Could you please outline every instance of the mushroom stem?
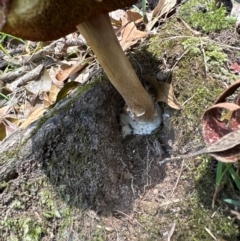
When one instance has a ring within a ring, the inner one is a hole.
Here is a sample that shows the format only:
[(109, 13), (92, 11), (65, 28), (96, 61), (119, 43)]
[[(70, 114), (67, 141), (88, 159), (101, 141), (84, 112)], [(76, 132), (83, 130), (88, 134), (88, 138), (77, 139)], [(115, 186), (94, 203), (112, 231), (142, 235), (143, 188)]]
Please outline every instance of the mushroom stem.
[(111, 82), (125, 100), (128, 107), (136, 120), (144, 122), (149, 122), (153, 120), (157, 113), (153, 100), (147, 92), (142, 85), (133, 68), (129, 61), (125, 55), (120, 45), (116, 36), (109, 17), (108, 14), (97, 14), (76, 26), (86, 40), (93, 51), (96, 55), (100, 64), (103, 68), (109, 78)]

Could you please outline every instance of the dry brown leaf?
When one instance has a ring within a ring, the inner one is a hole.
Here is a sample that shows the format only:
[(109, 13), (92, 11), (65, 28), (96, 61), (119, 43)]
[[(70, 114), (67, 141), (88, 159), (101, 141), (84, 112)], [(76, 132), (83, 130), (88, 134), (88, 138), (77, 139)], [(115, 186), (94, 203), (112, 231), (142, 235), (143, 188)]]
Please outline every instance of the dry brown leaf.
[(6, 129), (4, 124), (2, 123), (0, 123), (0, 140), (3, 140), (6, 136)]
[[(57, 87), (57, 86), (53, 84), (48, 94), (48, 98), (51, 104), (55, 103), (56, 100), (59, 92), (60, 92), (61, 89)], [(47, 107), (46, 105), (45, 107)]]
[(138, 23), (143, 21), (143, 18), (141, 14), (140, 13), (128, 10), (125, 14), (124, 17), (127, 18), (128, 21)]
[(126, 12), (123, 10), (120, 9), (113, 11), (109, 13), (109, 14), (111, 21), (111, 22), (113, 26), (118, 28), (122, 26), (122, 23), (121, 18), (123, 17)]
[(86, 68), (89, 63), (93, 58), (94, 57), (89, 57), (91, 58), (88, 58), (84, 60), (82, 60), (74, 65), (66, 69), (58, 71), (60, 72), (56, 74), (56, 79), (61, 82), (65, 81), (68, 78), (72, 75), (76, 73), (77, 72), (81, 72)]
[(154, 10), (153, 11), (152, 18), (153, 16), (153, 18), (157, 16), (160, 17), (166, 13), (167, 13), (176, 5), (177, 1), (178, 0), (160, 0), (158, 4)]
[(59, 81), (56, 77), (58, 73), (59, 72), (52, 67), (49, 71), (49, 73), (48, 71), (50, 77), (52, 81), (58, 88), (62, 88), (64, 85), (64, 81)]
[(8, 106), (3, 106), (5, 107), (0, 108), (0, 140), (3, 140), (6, 136), (6, 130), (5, 126), (3, 122), (5, 118), (5, 116), (9, 108)]
[(0, 109), (0, 140), (2, 140), (7, 136), (11, 134), (17, 130), (18, 128), (18, 120), (14, 117), (16, 116), (10, 113), (10, 112), (12, 108), (13, 107), (5, 106), (1, 108)]
[(69, 82), (64, 85), (64, 86), (59, 92), (56, 99), (55, 104), (59, 102), (61, 100), (65, 98), (68, 94), (79, 86), (79, 83), (74, 81), (70, 82)]
[(45, 108), (47, 108), (53, 104), (54, 102), (51, 101), (47, 93), (45, 91), (43, 94), (43, 104)]
[(4, 119), (2, 123), (4, 124), (6, 132), (6, 136), (8, 136), (14, 132), (18, 130), (18, 126), (6, 118), (7, 119)]
[(181, 109), (181, 105), (178, 102), (174, 94), (174, 91), (172, 85), (168, 83), (160, 82), (155, 81), (153, 78), (146, 76), (146, 80), (153, 86), (154, 90), (154, 94), (157, 102), (164, 102), (174, 109)]
[(231, 210), (231, 213), (236, 216), (237, 219), (240, 220), (240, 212), (234, 211), (236, 210)]
[(8, 112), (10, 108), (9, 106), (3, 106), (5, 107), (1, 107), (0, 110), (0, 123), (1, 121), (1, 120), (5, 118), (5, 116)]
[(61, 89), (56, 86), (57, 85), (52, 84), (52, 86), (49, 92), (44, 92), (43, 95), (43, 103), (45, 108), (47, 108), (53, 104), (54, 104), (57, 98), (58, 94), (59, 93)]
[(141, 38), (145, 38), (148, 34), (147, 32), (144, 32), (137, 29), (135, 24), (132, 22), (130, 22), (126, 19), (128, 18), (123, 17), (122, 20), (122, 25), (124, 26), (126, 26), (121, 29), (121, 34), (122, 38), (120, 41), (120, 43), (124, 51), (130, 47), (131, 46), (137, 43), (137, 41), (141, 39)]
[(117, 27), (121, 27), (122, 23), (122, 21), (120, 20), (116, 20), (114, 17), (113, 19), (110, 15), (110, 19), (113, 26)]
[(21, 129), (23, 129), (30, 125), (33, 122), (40, 118), (44, 113), (44, 112), (48, 111), (46, 110), (48, 109), (43, 106), (41, 106), (31, 113), (31, 114), (27, 119), (27, 120), (23, 122), (20, 126)]

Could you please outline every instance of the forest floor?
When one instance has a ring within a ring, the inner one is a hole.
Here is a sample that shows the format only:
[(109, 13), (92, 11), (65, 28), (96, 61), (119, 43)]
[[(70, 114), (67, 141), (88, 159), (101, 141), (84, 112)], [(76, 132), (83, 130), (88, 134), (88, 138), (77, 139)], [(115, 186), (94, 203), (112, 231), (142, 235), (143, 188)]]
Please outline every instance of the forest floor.
[[(228, 11), (222, 7), (214, 9), (212, 1), (198, 1), (190, 0), (177, 6), (164, 18), (159, 19), (152, 34), (126, 51), (134, 68), (146, 87), (151, 88), (145, 81), (146, 75), (171, 84), (178, 102), (181, 106), (181, 110), (175, 110), (163, 103), (159, 103), (163, 111), (164, 121), (160, 128), (147, 136), (134, 136), (122, 137), (118, 116), (123, 105), (123, 100), (108, 82), (95, 60), (82, 74), (81, 78), (87, 76), (89, 84), (84, 82), (81, 88), (75, 91), (77, 98), (67, 97), (71, 101), (61, 110), (58, 104), (51, 110), (53, 114), (47, 119), (40, 119), (37, 132), (46, 133), (51, 122), (59, 123), (57, 133), (51, 134), (40, 143), (32, 135), (32, 156), (18, 165), (15, 172), (6, 179), (1, 179), (0, 190), (0, 241), (30, 240), (57, 241), (97, 240), (132, 241), (136, 240), (185, 241), (200, 241), (207, 240), (236, 241), (240, 240), (239, 221), (231, 212), (235, 207), (223, 201), (227, 198), (240, 200), (240, 193), (228, 175), (224, 176), (218, 196), (214, 197), (216, 182), (216, 170), (217, 162), (210, 155), (206, 155), (163, 164), (159, 163), (166, 157), (182, 155), (200, 149), (205, 145), (202, 135), (201, 118), (204, 112), (230, 84), (239, 79), (240, 69), (240, 36), (236, 33), (235, 24), (229, 17), (230, 6), (226, 5)], [(13, 154), (11, 149), (11, 153), (2, 151), (0, 164), (3, 168), (10, 156), (21, 160), (19, 152)], [(33, 87), (20, 91), (28, 96)], [(22, 43), (24, 52), (32, 44)], [(44, 61), (50, 61), (49, 66), (55, 65), (50, 57)], [(3, 95), (15, 92), (9, 88)], [(44, 96), (38, 99), (39, 103), (45, 100)], [(8, 50), (10, 44), (17, 44), (12, 42), (4, 47)], [(11, 136), (2, 141), (2, 146)], [(55, 108), (58, 118), (54, 117)], [(78, 48), (79, 52), (87, 49)], [(1, 98), (1, 106), (5, 99)], [(7, 69), (2, 64), (1, 69)], [(96, 73), (89, 78), (92, 72)]]

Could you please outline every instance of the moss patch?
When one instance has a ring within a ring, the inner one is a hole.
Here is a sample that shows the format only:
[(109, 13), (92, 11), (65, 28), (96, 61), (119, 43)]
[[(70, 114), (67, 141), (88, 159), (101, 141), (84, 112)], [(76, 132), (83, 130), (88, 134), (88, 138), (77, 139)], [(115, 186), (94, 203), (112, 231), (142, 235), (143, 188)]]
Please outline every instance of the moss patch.
[(225, 29), (233, 28), (234, 24), (236, 21), (236, 19), (232, 17), (227, 16), (227, 13), (226, 8), (221, 4), (219, 7), (216, 0), (205, 1), (203, 0), (188, 0), (182, 7), (179, 12), (179, 16), (181, 17), (192, 26), (196, 29), (202, 31), (206, 33), (218, 31)]

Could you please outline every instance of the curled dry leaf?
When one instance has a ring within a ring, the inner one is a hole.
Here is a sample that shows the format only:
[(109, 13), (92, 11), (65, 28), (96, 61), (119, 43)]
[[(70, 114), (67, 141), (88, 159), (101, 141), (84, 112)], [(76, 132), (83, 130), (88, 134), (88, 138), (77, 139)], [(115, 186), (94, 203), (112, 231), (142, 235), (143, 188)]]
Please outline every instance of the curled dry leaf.
[[(240, 160), (240, 107), (238, 101), (234, 103), (230, 103), (226, 102), (227, 97), (233, 94), (238, 87), (240, 87), (240, 81), (237, 81), (224, 91), (219, 97), (213, 106), (206, 110), (202, 118), (203, 134), (206, 143), (209, 147), (215, 143), (218, 143), (218, 148), (225, 148), (225, 151), (214, 153), (211, 155), (218, 160), (224, 162), (235, 162)], [(235, 100), (239, 100), (236, 97)]]
[(59, 71), (56, 70), (52, 67), (49, 71), (49, 73), (48, 71), (50, 77), (52, 81), (57, 87), (61, 89), (64, 85), (64, 81), (60, 81), (57, 79), (57, 75)]
[(231, 213), (236, 216), (237, 219), (240, 220), (240, 212), (234, 211), (236, 210), (231, 210)]
[(131, 11), (128, 10), (128, 12), (127, 10), (124, 16), (128, 21), (138, 23), (143, 22), (143, 18), (141, 14), (137, 12)]
[(122, 23), (121, 18), (124, 16), (125, 12), (124, 10), (119, 9), (114, 11), (113, 11), (109, 13), (109, 14), (111, 21), (111, 22), (113, 26), (118, 28), (122, 26)]
[(23, 129), (30, 125), (32, 123), (40, 118), (44, 113), (44, 112), (48, 111), (46, 110), (48, 109), (43, 106), (42, 106), (38, 108), (30, 114), (30, 115), (27, 119), (27, 120), (23, 122), (20, 126), (21, 129)]
[(0, 140), (2, 140), (7, 136), (8, 136), (17, 130), (18, 130), (18, 121), (15, 117), (15, 115), (11, 114), (12, 107), (7, 106), (3, 106), (5, 107), (0, 108)]
[(158, 20), (165, 14), (170, 12), (177, 3), (177, 0), (160, 0), (158, 4), (154, 10), (153, 9), (152, 16), (152, 20), (148, 22), (147, 26), (146, 27), (147, 31), (150, 31)]
[(60, 91), (60, 90), (56, 85), (52, 84), (51, 89), (50, 88), (49, 92), (45, 92), (44, 94), (43, 103), (45, 108), (47, 108), (53, 104), (54, 104), (57, 98), (58, 94)]
[(79, 85), (79, 83), (77, 82), (71, 81), (73, 82), (70, 82), (66, 83), (62, 89), (60, 90), (58, 94), (55, 102), (54, 105), (50, 106), (53, 107), (54, 107), (56, 103), (57, 103), (62, 99), (66, 97), (72, 90), (76, 89)]
[(154, 17), (158, 16), (160, 17), (166, 13), (167, 13), (176, 5), (177, 1), (178, 0), (160, 0), (158, 4), (154, 10), (153, 11), (153, 12), (152, 16)]
[(139, 40), (148, 36), (148, 34), (149, 33), (138, 30), (134, 22), (129, 22), (127, 18), (123, 16), (122, 21), (122, 27), (120, 33), (121, 33), (120, 44), (122, 47), (124, 51), (130, 47), (138, 42)]
[(80, 73), (87, 67), (89, 63), (93, 58), (94, 57), (89, 57), (89, 58), (82, 60), (79, 62), (78, 62), (74, 65), (66, 69), (58, 71), (60, 72), (56, 74), (56, 79), (61, 82), (65, 81), (68, 78), (72, 75), (78, 72)]
[(146, 80), (151, 84), (154, 89), (154, 94), (157, 102), (164, 102), (174, 109), (181, 109), (181, 105), (178, 102), (174, 94), (174, 92), (173, 88), (171, 84), (162, 82), (158, 82), (152, 78), (148, 76), (145, 76)]
[(233, 63), (229, 66), (231, 67), (229, 67), (232, 72), (237, 74), (240, 73), (240, 65), (236, 62)]
[(6, 136), (8, 136), (18, 130), (18, 124), (17, 126), (14, 122), (18, 121), (16, 120), (18, 119), (5, 118), (2, 123), (4, 124), (6, 132)]

